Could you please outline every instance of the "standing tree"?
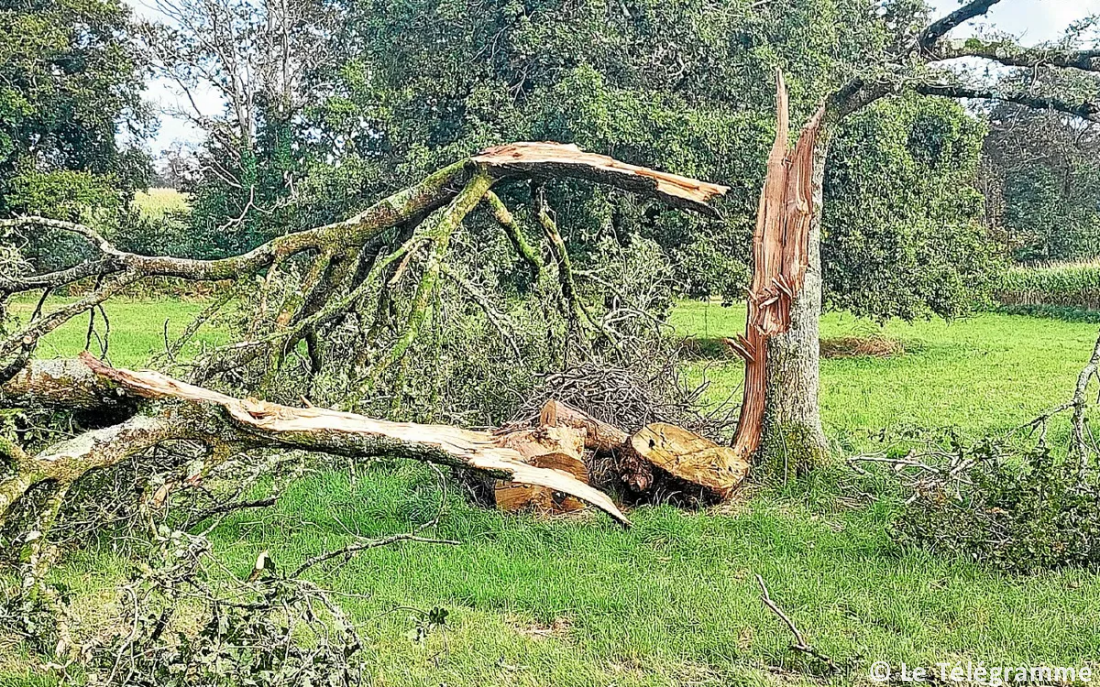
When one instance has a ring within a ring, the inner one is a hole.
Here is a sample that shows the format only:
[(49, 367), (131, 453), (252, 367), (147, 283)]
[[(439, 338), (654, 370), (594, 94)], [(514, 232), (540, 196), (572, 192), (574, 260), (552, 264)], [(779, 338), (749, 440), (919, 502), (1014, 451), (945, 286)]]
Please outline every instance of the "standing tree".
[(196, 156), (201, 169), (190, 187), (193, 229), (211, 243), (208, 253), (222, 255), (254, 246), (272, 236), (297, 227), (289, 209), (307, 165), (307, 136), (302, 132), (304, 109), (329, 95), (342, 25), (337, 11), (328, 3), (317, 0), (158, 0), (152, 6), (164, 19), (142, 26), (146, 52), (157, 73), (180, 90), (184, 104), (170, 113), (188, 120), (203, 132), (206, 138)]
[(0, 216), (18, 212), (46, 213), (70, 220), (89, 207), (118, 207), (123, 197), (145, 182), (149, 164), (141, 152), (121, 146), (116, 138), (122, 128), (133, 137), (141, 138), (146, 123), (140, 97), (142, 64), (128, 37), (129, 10), (115, 0), (19, 0), (0, 4)]
[(989, 203), (988, 222), (999, 232), (1018, 262), (1076, 261), (1100, 258), (1100, 125), (1055, 111), (1032, 109), (1013, 104), (999, 103), (989, 110), (991, 130), (984, 144), (982, 178)]
[[(812, 468), (826, 451), (819, 413), (818, 322), (822, 306), (820, 248), (826, 167), (832, 142), (844, 120), (879, 100), (906, 92), (957, 99), (974, 99), (1006, 102), (1041, 110), (1051, 110), (1090, 121), (1100, 121), (1100, 101), (1096, 74), (1100, 72), (1100, 47), (1083, 45), (1087, 27), (1073, 27), (1062, 44), (1025, 47), (1007, 38), (990, 41), (973, 38), (962, 40), (947, 39), (948, 34), (967, 21), (982, 16), (1002, 0), (971, 0), (941, 19), (926, 23), (927, 10), (901, 12), (912, 7), (911, 3), (897, 3), (888, 7), (883, 19), (904, 28), (892, 49), (884, 53), (889, 59), (862, 67), (863, 72), (826, 96), (814, 151), (813, 204), (816, 209), (810, 234), (810, 265), (805, 288), (791, 300), (791, 328), (770, 340), (767, 353), (769, 389), (765, 414), (763, 446), (782, 455), (784, 463), (799, 472)], [(962, 57), (983, 60), (1032, 75), (1027, 90), (1005, 89), (1011, 80), (1000, 78), (995, 82), (976, 74), (960, 74), (950, 63)]]

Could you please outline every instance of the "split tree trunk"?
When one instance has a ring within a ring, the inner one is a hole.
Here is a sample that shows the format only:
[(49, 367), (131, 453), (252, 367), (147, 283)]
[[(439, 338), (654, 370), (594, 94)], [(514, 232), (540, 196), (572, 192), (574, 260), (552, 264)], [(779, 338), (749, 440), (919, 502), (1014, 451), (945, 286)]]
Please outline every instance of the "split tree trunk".
[(819, 321), (822, 308), (822, 282), (820, 249), (824, 177), (828, 148), (828, 127), (823, 124), (817, 132), (812, 154), (812, 208), (806, 245), (807, 266), (801, 290), (795, 293), (791, 302), (788, 329), (768, 339), (765, 375), (766, 393), (759, 462), (772, 474), (778, 474), (784, 479), (805, 473), (822, 464), (827, 456), (827, 445), (820, 418), (819, 403)]

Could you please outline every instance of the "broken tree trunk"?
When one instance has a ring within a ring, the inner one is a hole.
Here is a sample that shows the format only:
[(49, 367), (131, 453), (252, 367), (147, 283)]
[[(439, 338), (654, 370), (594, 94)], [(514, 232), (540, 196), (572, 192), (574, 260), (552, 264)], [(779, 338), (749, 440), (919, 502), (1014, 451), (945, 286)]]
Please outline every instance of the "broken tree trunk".
[[(780, 74), (777, 89), (777, 136), (768, 161), (767, 174), (761, 196), (753, 242), (754, 256), (754, 274), (748, 298), (748, 313), (745, 336), (730, 345), (746, 360), (746, 377), (743, 404), (734, 446), (742, 457), (752, 456), (760, 446), (768, 408), (778, 392), (774, 366), (769, 366), (772, 341), (788, 332), (792, 321), (792, 308), (797, 309), (805, 295), (805, 286), (811, 263), (811, 230), (814, 224), (813, 187), (813, 157), (824, 110), (819, 110), (803, 130), (793, 152), (788, 154), (789, 119), (786, 89)], [(820, 278), (814, 273), (817, 291), (820, 298)]]
[(788, 328), (768, 338), (765, 364), (767, 384), (761, 440), (761, 457), (769, 473), (787, 479), (807, 472), (823, 464), (828, 451), (819, 413), (819, 363), (820, 349), (818, 325), (822, 306), (822, 285), (820, 249), (822, 196), (828, 140), (820, 111), (800, 141), (789, 174), (804, 180), (808, 174), (811, 181), (810, 188), (800, 186), (796, 192), (799, 203), (812, 203), (805, 247), (805, 269), (801, 290), (795, 291), (789, 307)]
[(222, 437), (240, 435), (239, 440), (277, 448), (290, 448), (356, 457), (385, 455), (410, 458), (484, 472), (502, 478), (559, 492), (595, 505), (623, 524), (630, 523), (607, 496), (564, 471), (544, 468), (528, 462), (525, 458), (545, 452), (537, 436), (498, 435), (442, 425), (428, 425), (377, 420), (356, 414), (314, 407), (298, 408), (251, 399), (239, 399), (179, 381), (152, 371), (135, 372), (110, 367), (86, 354), (82, 359), (98, 375), (117, 384), (125, 392), (160, 401), (166, 399), (220, 408), (226, 422)]
[[(744, 478), (748, 463), (761, 451), (763, 439), (769, 438), (763, 452), (772, 452), (772, 439), (799, 430), (800, 445), (824, 445), (819, 420), (816, 424), (816, 349), (808, 359), (803, 350), (810, 340), (817, 346), (815, 308), (820, 309), (820, 269), (818, 253), (819, 211), (818, 136), (824, 120), (824, 108), (819, 109), (802, 131), (793, 151), (789, 150), (788, 96), (782, 74), (777, 75), (777, 133), (768, 160), (753, 239), (754, 270), (748, 297), (748, 311), (745, 335), (725, 342), (745, 360), (746, 369), (742, 407), (732, 448), (717, 450), (681, 434), (679, 428), (656, 424), (641, 430), (632, 441), (637, 454), (668, 473), (726, 498)], [(795, 334), (789, 334), (795, 320), (801, 327)]]

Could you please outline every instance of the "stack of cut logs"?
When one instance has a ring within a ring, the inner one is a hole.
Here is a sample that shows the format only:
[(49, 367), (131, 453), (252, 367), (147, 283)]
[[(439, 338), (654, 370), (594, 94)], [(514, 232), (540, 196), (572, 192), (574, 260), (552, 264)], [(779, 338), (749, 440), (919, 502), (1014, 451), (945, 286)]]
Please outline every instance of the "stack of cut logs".
[[(536, 427), (501, 431), (500, 445), (516, 450), (530, 466), (556, 470), (590, 485), (594, 461), (612, 459), (614, 467), (611, 471), (631, 492), (651, 494), (658, 483), (665, 482), (717, 499), (725, 499), (743, 481), (750, 466), (732, 447), (722, 446), (678, 426), (661, 423), (649, 424), (631, 435), (619, 428), (596, 419), (562, 402), (551, 400), (544, 404)], [(531, 511), (554, 514), (573, 512), (585, 506), (579, 499), (545, 487), (509, 481), (497, 480), (495, 490), (496, 506), (505, 511)], [(605, 490), (608, 484), (592, 484)]]

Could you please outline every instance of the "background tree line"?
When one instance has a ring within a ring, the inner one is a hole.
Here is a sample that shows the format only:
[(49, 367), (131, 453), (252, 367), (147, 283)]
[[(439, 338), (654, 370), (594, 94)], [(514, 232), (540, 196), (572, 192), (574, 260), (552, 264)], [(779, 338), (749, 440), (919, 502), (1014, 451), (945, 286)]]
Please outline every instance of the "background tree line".
[[(386, 193), (479, 148), (511, 140), (556, 140), (628, 161), (732, 185), (721, 221), (684, 216), (616, 191), (561, 184), (550, 190), (564, 236), (582, 263), (601, 241), (651, 240), (663, 249), (683, 293), (739, 298), (746, 283), (755, 200), (772, 129), (772, 74), (778, 66), (788, 75), (796, 121), (865, 65), (897, 52), (908, 29), (929, 19), (922, 2), (861, 0), (701, 1), (492, 0), (487, 2), (355, 0), (160, 0), (161, 23), (139, 22), (115, 0), (35, 0), (0, 4), (0, 211), (94, 221), (124, 247), (143, 252), (212, 258), (249, 248), (273, 236), (345, 217)], [(826, 178), (825, 298), (830, 306), (877, 318), (959, 315), (986, 298), (1002, 263), (1077, 260), (1100, 255), (1100, 164), (1096, 127), (1005, 103), (976, 113), (952, 100), (907, 95), (889, 98), (844, 121), (837, 136)], [(214, 115), (191, 106), (178, 111), (206, 134), (200, 146), (164, 155), (165, 167), (190, 196), (190, 212), (153, 221), (130, 210), (132, 191), (151, 183), (150, 159), (139, 147), (152, 122), (139, 91), (152, 73), (171, 80), (193, 106), (199, 88), (214, 88), (225, 107)], [(38, 259), (47, 262), (77, 248), (58, 237), (35, 236)]]

